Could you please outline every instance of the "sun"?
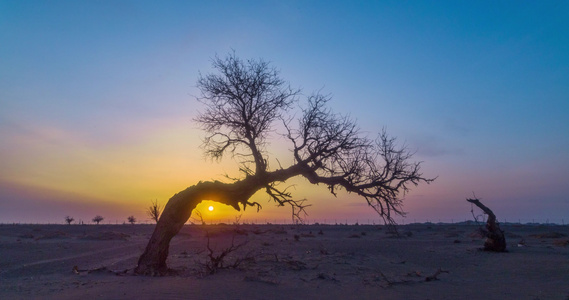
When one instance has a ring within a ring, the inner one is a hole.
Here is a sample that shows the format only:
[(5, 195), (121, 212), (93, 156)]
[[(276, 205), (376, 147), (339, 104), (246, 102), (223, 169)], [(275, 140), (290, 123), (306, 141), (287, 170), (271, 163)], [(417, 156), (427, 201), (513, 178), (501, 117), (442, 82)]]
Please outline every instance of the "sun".
[(214, 207), (213, 206), (209, 206), (208, 209), (209, 211), (213, 211), (214, 209)]

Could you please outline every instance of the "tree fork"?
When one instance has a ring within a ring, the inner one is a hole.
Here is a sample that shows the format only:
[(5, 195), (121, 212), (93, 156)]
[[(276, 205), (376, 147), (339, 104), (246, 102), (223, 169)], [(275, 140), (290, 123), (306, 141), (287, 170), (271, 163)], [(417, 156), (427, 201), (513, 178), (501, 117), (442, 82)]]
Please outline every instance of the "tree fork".
[[(214, 159), (220, 159), (229, 153), (240, 158), (239, 168), (245, 177), (232, 183), (212, 182), (201, 182), (173, 196), (166, 205), (144, 253), (140, 258), (135, 272), (139, 274), (162, 274), (168, 271), (166, 263), (170, 241), (179, 231), (190, 216), (193, 209), (203, 200), (211, 200), (233, 206), (236, 210), (260, 204), (248, 201), (253, 194), (261, 189), (265, 189), (269, 197), (281, 206), (287, 204), (293, 207), (293, 219), (304, 208), (302, 200), (295, 200), (287, 190), (279, 190), (277, 184), (297, 175), (305, 177), (311, 184), (324, 184), (334, 196), (338, 188), (359, 195), (387, 222), (394, 223), (391, 212), (402, 215), (400, 193), (408, 193), (410, 185), (417, 185), (421, 182), (431, 183), (434, 179), (424, 178), (420, 172), (420, 162), (412, 163), (408, 161), (413, 155), (404, 147), (397, 149), (394, 140), (383, 131), (376, 140), (371, 140), (362, 134), (354, 120), (341, 114), (335, 114), (325, 106), (330, 97), (317, 93), (306, 98), (307, 106), (303, 108), (297, 126), (292, 125), (294, 115), (291, 111), (300, 93), (279, 77), (279, 72), (261, 60), (242, 61), (232, 53), (226, 59), (214, 58), (212, 65), (220, 74), (200, 75), (197, 84), (202, 96), (197, 100), (206, 105), (204, 112), (199, 114), (195, 119), (206, 132), (203, 146), (206, 155)], [(267, 145), (269, 136), (278, 132), (272, 126), (282, 120), (285, 130), (284, 134), (292, 144), (293, 163), (287, 167), (271, 171), (268, 166)]]

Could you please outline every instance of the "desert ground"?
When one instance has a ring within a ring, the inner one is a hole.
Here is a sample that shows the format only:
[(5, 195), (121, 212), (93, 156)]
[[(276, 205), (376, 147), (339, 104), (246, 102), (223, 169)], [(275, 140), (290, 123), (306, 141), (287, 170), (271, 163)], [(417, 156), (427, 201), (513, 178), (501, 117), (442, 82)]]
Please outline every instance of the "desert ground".
[[(0, 299), (564, 299), (569, 299), (569, 226), (551, 225), (501, 225), (506, 233), (509, 252), (495, 253), (481, 251), (484, 240), (477, 231), (478, 225), (438, 224), (414, 224), (398, 226), (398, 235), (385, 226), (359, 225), (188, 225), (172, 240), (168, 264), (173, 270), (171, 275), (159, 277), (135, 276), (132, 271), (152, 232), (154, 225), (0, 225)], [(224, 252), (228, 252), (216, 267), (212, 261)]]

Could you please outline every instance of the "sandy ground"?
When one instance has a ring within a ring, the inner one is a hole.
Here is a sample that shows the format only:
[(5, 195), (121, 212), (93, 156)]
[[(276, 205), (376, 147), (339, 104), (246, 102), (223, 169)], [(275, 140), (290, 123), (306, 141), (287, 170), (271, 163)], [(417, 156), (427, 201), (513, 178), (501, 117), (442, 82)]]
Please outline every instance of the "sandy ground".
[[(172, 241), (168, 263), (178, 274), (164, 277), (133, 276), (131, 272), (153, 229), (153, 225), (0, 225), (0, 299), (295, 299), (569, 299), (569, 226), (542, 226), (516, 225), (502, 226), (507, 235), (509, 253), (490, 253), (479, 250), (484, 240), (475, 234), (477, 226), (420, 224), (399, 226), (400, 238), (382, 226), (282, 225), (232, 225), (186, 226)], [(232, 245), (241, 247), (225, 256), (223, 268), (212, 269), (206, 237), (215, 258)]]

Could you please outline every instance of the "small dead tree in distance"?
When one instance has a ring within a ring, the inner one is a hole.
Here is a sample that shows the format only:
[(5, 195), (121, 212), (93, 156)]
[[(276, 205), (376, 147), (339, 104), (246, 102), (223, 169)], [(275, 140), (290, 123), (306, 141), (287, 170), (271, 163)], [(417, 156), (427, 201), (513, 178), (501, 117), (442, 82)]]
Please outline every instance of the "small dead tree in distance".
[[(412, 155), (405, 147), (397, 147), (394, 139), (383, 130), (375, 139), (371, 139), (361, 133), (354, 120), (346, 116), (334, 113), (326, 105), (330, 97), (317, 93), (307, 96), (296, 123), (292, 111), (301, 97), (300, 91), (292, 88), (280, 77), (278, 71), (263, 60), (240, 60), (233, 52), (224, 58), (214, 57), (212, 64), (219, 74), (200, 75), (196, 86), (202, 91), (198, 100), (207, 107), (195, 120), (206, 133), (203, 144), (205, 155), (220, 161), (227, 153), (240, 162), (241, 178), (229, 178), (229, 182), (211, 181), (200, 182), (176, 194), (168, 201), (143, 254), (139, 259), (135, 272), (139, 274), (163, 274), (167, 272), (166, 262), (170, 241), (179, 231), (189, 218), (192, 211), (202, 200), (210, 200), (230, 205), (237, 210), (251, 206), (261, 208), (259, 203), (248, 201), (257, 191), (262, 190), (280, 206), (291, 205), (294, 219), (301, 218), (306, 206), (302, 200), (294, 199), (291, 193), (279, 185), (291, 177), (302, 176), (313, 184), (324, 184), (334, 196), (341, 189), (361, 196), (389, 225), (394, 223), (393, 215), (403, 215), (401, 195), (406, 193), (412, 185), (435, 180), (424, 177), (420, 171), (420, 162), (410, 162)], [(292, 165), (285, 166), (271, 167), (267, 147), (269, 136), (278, 134), (275, 128), (276, 122), (283, 122), (284, 131), (279, 133), (291, 144)]]
[(65, 219), (65, 221), (69, 226), (74, 220), (75, 219), (69, 216), (66, 216)]
[(104, 218), (102, 216), (98, 215), (96, 216), (91, 220), (94, 222), (98, 225)]
[(162, 210), (162, 208), (158, 203), (156, 199), (155, 201), (151, 201), (151, 205), (147, 210), (147, 215), (153, 220), (157, 223), (161, 214)]
[(135, 217), (131, 215), (131, 217), (130, 215), (127, 219), (129, 223), (133, 225), (135, 222), (136, 224), (136, 219)]

